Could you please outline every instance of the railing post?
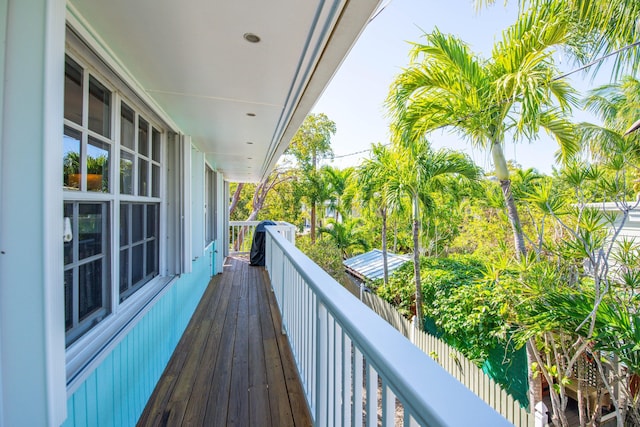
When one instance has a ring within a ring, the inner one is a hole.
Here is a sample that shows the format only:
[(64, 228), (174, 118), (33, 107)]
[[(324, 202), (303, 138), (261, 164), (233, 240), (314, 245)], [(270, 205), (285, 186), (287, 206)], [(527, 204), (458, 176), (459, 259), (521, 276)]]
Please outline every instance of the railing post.
[(327, 311), (324, 305), (319, 302), (317, 304), (317, 311), (316, 351), (316, 358), (317, 362), (316, 369), (316, 416), (315, 418), (317, 426), (322, 427), (328, 426), (327, 401), (328, 394), (327, 383), (327, 353), (326, 349), (327, 329)]

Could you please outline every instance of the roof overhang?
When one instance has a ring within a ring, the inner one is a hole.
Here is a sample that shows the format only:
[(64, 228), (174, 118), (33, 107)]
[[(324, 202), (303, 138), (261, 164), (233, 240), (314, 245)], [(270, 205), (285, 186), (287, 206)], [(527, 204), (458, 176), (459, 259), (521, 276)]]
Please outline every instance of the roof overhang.
[[(380, 0), (278, 0), (266, 2), (251, 0), (228, 1), (190, 0), (181, 2), (150, 0), (124, 1), (69, 0), (69, 15), (100, 42), (100, 48), (125, 69), (126, 73), (178, 131), (189, 136), (211, 165), (223, 172), (226, 180), (242, 182), (258, 181), (270, 172), (376, 9)], [(249, 32), (261, 38), (258, 43), (248, 42), (244, 36)]]

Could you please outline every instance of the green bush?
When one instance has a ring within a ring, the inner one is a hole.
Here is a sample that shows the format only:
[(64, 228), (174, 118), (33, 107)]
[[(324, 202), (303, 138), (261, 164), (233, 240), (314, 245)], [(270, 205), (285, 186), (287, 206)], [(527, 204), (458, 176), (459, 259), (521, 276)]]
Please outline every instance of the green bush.
[(296, 246), (324, 270), (343, 286), (351, 282), (342, 263), (342, 252), (332, 240), (328, 239), (317, 239), (315, 244), (312, 244), (308, 235), (304, 235), (296, 238)]
[[(508, 328), (505, 317), (506, 313), (506, 303), (498, 293), (494, 293), (492, 285), (483, 280), (483, 262), (471, 256), (455, 256), (448, 258), (421, 258), (421, 277), (425, 316), (433, 320), (442, 339), (462, 352), (468, 357), (480, 363), (485, 360), (491, 349), (505, 341)], [(412, 263), (407, 263), (393, 274), (386, 286), (379, 281), (372, 284), (377, 294), (397, 307), (402, 314), (409, 317), (415, 312), (415, 287)]]

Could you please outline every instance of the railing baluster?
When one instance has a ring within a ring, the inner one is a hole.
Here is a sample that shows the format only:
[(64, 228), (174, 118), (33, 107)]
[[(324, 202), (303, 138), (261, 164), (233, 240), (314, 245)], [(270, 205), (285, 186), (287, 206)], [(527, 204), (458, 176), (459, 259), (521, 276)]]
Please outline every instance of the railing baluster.
[(318, 303), (317, 308), (317, 344), (316, 353), (318, 356), (316, 371), (317, 372), (316, 379), (316, 418), (318, 426), (327, 426), (328, 416), (327, 393), (328, 395), (327, 382), (328, 355), (326, 346), (327, 340), (327, 312), (325, 306)]
[(363, 422), (363, 368), (364, 370), (363, 361), (363, 355), (357, 347), (354, 350), (353, 388), (352, 418), (352, 426), (362, 426)]
[(367, 427), (377, 427), (377, 416), (378, 398), (377, 394), (378, 388), (378, 375), (370, 361), (366, 360), (366, 408)]
[(343, 359), (342, 382), (343, 383), (342, 390), (342, 415), (341, 426), (348, 426), (352, 424), (351, 417), (352, 391), (353, 387), (352, 356), (352, 346), (350, 338), (343, 332), (342, 337)]
[(384, 380), (382, 383), (382, 426), (387, 427), (395, 427), (395, 403), (396, 399), (395, 395), (387, 383)]

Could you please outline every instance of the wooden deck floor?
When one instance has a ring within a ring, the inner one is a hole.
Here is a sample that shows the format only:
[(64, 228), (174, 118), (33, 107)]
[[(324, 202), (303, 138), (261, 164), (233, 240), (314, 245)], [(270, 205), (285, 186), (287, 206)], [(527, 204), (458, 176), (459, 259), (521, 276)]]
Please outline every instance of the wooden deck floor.
[(240, 258), (230, 258), (226, 261), (224, 273), (215, 277), (210, 283), (170, 361), (155, 389), (137, 425), (140, 426), (310, 426), (311, 421), (286, 338), (280, 332), (280, 318), (265, 268), (249, 266), (247, 260)]

